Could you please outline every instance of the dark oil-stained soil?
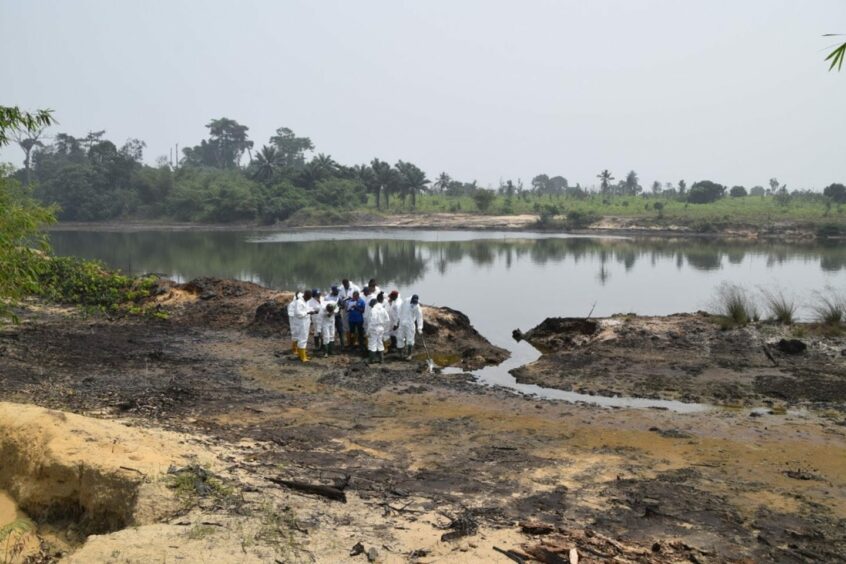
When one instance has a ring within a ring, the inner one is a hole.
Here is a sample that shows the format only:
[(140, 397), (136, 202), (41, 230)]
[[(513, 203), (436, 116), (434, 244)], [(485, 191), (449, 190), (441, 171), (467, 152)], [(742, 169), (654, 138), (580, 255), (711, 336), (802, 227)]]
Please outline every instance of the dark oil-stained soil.
[[(770, 348), (775, 364), (762, 350), (771, 337), (751, 328), (723, 331), (704, 316), (583, 322), (549, 322), (524, 336), (546, 353), (538, 363), (518, 371), (519, 378), (559, 387), (684, 399), (800, 403), (810, 410), (798, 413), (773, 410), (755, 417), (740, 408), (687, 415), (655, 410), (616, 410), (535, 399), (475, 384), (470, 375), (429, 373), (422, 357), (408, 363), (389, 353), (383, 365), (367, 365), (359, 355), (346, 352), (302, 364), (291, 355), (284, 305), (291, 296), (244, 283), (209, 279), (182, 285), (163, 283), (155, 302), (171, 315), (168, 320), (128, 318), (109, 320), (35, 306), (22, 312), (23, 323), (0, 332), (0, 400), (28, 403), (100, 417), (131, 419), (135, 424), (199, 434), (225, 445), (250, 440), (258, 446), (228, 461), (231, 467), (251, 475), (326, 484), (349, 479), (348, 493), (378, 505), (397, 524), (429, 510), (524, 536), (522, 545), (502, 546), (529, 558), (567, 546), (580, 546), (583, 561), (603, 561), (615, 556), (632, 561), (838, 561), (846, 555), (846, 428), (842, 411), (843, 365), (833, 354), (837, 341), (807, 338), (808, 352), (794, 356)], [(458, 311), (427, 309), (429, 347), (437, 351), (458, 342), (462, 358), (484, 363), (503, 359), (507, 353), (488, 344)], [(552, 533), (547, 537), (518, 532), (517, 522), (544, 523)], [(472, 543), (487, 542), (471, 534)]]
[[(786, 327), (771, 323), (756, 323), (741, 327), (727, 327), (724, 319), (703, 313), (659, 317), (619, 316), (597, 320), (551, 318), (521, 335), (545, 354), (536, 362), (512, 371), (519, 382), (587, 393), (668, 399), (729, 405), (761, 406), (778, 402), (790, 405), (824, 403), (829, 407), (846, 407), (846, 335), (823, 336), (815, 326)], [(809, 333), (798, 340), (793, 333)]]

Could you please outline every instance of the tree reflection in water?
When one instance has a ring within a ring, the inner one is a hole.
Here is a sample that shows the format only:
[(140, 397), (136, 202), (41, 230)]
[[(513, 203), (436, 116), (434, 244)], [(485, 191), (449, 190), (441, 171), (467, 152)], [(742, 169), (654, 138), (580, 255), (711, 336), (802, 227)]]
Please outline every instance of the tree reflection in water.
[(838, 272), (846, 268), (846, 246), (842, 245), (727, 242), (695, 239), (525, 238), (513, 233), (510, 238), (457, 241), (426, 241), (395, 239), (349, 240), (327, 240), (268, 243), (249, 243), (252, 233), (227, 231), (101, 232), (57, 231), (50, 234), (54, 249), (60, 255), (77, 255), (101, 260), (112, 267), (135, 273), (155, 272), (187, 279), (209, 275), (250, 280), (275, 288), (288, 288), (330, 284), (345, 276), (361, 282), (375, 276), (381, 283), (409, 286), (422, 279), (431, 268), (444, 278), (459, 264), (490, 268), (500, 273), (519, 268), (527, 262), (561, 268), (564, 273), (583, 262), (593, 271), (598, 267), (597, 281), (604, 286), (611, 274), (608, 264), (621, 264), (627, 273), (637, 266), (656, 268), (660, 263), (700, 271), (715, 271), (730, 265), (740, 265), (750, 256), (763, 260), (767, 267), (794, 261), (808, 266), (813, 265), (826, 272)]

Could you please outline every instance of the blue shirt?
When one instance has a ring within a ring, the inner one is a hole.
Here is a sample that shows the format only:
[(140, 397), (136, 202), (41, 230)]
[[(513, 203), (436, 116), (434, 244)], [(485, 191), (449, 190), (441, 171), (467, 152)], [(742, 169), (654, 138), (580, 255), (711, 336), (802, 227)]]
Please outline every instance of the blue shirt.
[(363, 323), (363, 314), (366, 306), (364, 299), (360, 298), (357, 300), (350, 299), (348, 303), (348, 319), (350, 323), (360, 324)]

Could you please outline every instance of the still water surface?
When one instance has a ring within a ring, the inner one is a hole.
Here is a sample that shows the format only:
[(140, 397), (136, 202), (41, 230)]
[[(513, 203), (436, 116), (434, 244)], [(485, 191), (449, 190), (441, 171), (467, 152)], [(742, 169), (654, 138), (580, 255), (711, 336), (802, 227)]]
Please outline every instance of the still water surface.
[[(397, 288), (404, 297), (416, 292), (426, 304), (450, 306), (467, 314), (476, 328), (493, 343), (511, 350), (510, 368), (537, 358), (537, 352), (526, 343), (516, 344), (511, 338), (512, 329), (528, 330), (550, 316), (586, 316), (595, 305), (594, 317), (621, 312), (658, 315), (709, 308), (715, 288), (724, 280), (751, 288), (782, 288), (805, 303), (827, 286), (846, 291), (846, 245), (751, 243), (685, 239), (601, 238), (514, 232), (398, 230), (329, 230), (276, 233), (243, 231), (163, 231), (117, 232), (52, 231), (51, 240), (56, 254), (94, 258), (130, 273), (160, 273), (182, 281), (203, 275), (236, 278), (279, 289), (327, 287), (345, 277), (360, 283), (374, 276), (385, 289)], [(505, 378), (501, 369), (493, 379)]]

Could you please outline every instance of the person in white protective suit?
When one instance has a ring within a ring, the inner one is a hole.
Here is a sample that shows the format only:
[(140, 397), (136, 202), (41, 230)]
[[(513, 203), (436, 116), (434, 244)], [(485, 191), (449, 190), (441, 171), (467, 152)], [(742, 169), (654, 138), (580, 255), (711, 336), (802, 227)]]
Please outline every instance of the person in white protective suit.
[[(317, 351), (321, 349), (320, 337), (321, 333), (320, 321), (319, 316), (315, 314), (312, 320), (311, 327), (311, 334), (314, 339), (314, 350)], [(307, 303), (309, 309), (315, 312), (319, 312), (321, 309), (324, 301), (319, 289), (312, 289), (312, 297)]]
[(390, 319), (390, 326), (389, 330), (386, 334), (390, 341), (390, 349), (396, 349), (398, 345), (397, 342), (399, 327), (399, 309), (403, 302), (398, 291), (394, 290), (389, 293), (387, 308)]
[(298, 329), (297, 334), (297, 354), (301, 362), (308, 362), (307, 350), (311, 320), (311, 315), (317, 312), (309, 308), (308, 303), (312, 296), (310, 290), (306, 290), (304, 293), (298, 296), (294, 310), (294, 315), (297, 320)]
[(374, 362), (378, 354), (378, 362), (383, 362), (384, 358), (384, 345), (383, 340), (385, 332), (389, 327), (390, 322), (390, 318), (386, 309), (383, 304), (375, 299), (370, 301), (370, 316), (367, 333), (368, 339), (368, 362)]
[(410, 300), (403, 303), (399, 310), (398, 346), (403, 347), (405, 351), (405, 359), (410, 361), (415, 341), (415, 334), (422, 334), (423, 326), (423, 320), (422, 309), (419, 304), (419, 297), (415, 293)]
[(320, 327), (320, 333), (322, 344), (323, 356), (326, 357), (333, 354), (336, 330), (335, 316), (336, 314), (336, 302), (329, 301), (323, 304), (319, 312), (316, 317)]
[(299, 331), (299, 325), (295, 314), (297, 301), (301, 295), (300, 291), (296, 291), (292, 299), (287, 306), (287, 312), (292, 343), (292, 349), (291, 351), (293, 355), (297, 355), (298, 346), (297, 346)]

